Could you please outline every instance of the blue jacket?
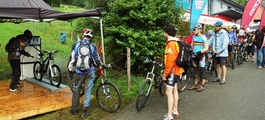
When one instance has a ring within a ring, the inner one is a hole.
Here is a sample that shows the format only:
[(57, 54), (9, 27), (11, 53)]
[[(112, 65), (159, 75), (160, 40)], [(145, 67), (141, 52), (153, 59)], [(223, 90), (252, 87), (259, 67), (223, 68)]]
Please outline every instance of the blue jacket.
[[(75, 64), (76, 57), (78, 56), (78, 49), (80, 45), (80, 42), (76, 42), (72, 47), (72, 53), (71, 51), (70, 61), (68, 65), (68, 69), (71, 71), (73, 71)], [(94, 60), (95, 64), (100, 64), (101, 62), (100, 55), (99, 57), (98, 51), (96, 45), (91, 43), (90, 46), (92, 53), (92, 59)], [(78, 74), (87, 74), (95, 69), (94, 68), (93, 66), (91, 67), (90, 68), (90, 69), (86, 71), (82, 71), (77, 68), (75, 68), (75, 72)], [(89, 42), (89, 40), (85, 39), (80, 41), (84, 43), (82, 44), (88, 44)]]
[(221, 29), (221, 30), (211, 37), (209, 41), (209, 46), (212, 46), (213, 50), (213, 51), (218, 52), (219, 52), (219, 54), (215, 56), (218, 57), (227, 57), (228, 55), (228, 51), (229, 37), (227, 32), (223, 29)]

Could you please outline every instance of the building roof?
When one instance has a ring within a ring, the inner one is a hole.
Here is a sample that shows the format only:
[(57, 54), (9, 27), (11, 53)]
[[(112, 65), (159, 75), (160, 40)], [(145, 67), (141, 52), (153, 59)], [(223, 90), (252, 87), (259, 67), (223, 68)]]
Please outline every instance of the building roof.
[(226, 16), (230, 18), (235, 19), (237, 20), (242, 18), (242, 15), (243, 13), (234, 9), (229, 9), (227, 10), (226, 10), (212, 14), (213, 15), (219, 15)]

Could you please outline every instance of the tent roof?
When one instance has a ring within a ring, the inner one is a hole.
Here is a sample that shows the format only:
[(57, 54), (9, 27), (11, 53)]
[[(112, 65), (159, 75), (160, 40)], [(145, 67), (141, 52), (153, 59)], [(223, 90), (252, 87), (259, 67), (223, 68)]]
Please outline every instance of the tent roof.
[(0, 0), (0, 22), (16, 22), (24, 20), (31, 19), (35, 20), (42, 21), (45, 19), (64, 20), (66, 21), (69, 20), (80, 17), (101, 17), (101, 14), (99, 9), (94, 9), (77, 12), (73, 12), (67, 13), (58, 11), (49, 6), (49, 5), (42, 0)]

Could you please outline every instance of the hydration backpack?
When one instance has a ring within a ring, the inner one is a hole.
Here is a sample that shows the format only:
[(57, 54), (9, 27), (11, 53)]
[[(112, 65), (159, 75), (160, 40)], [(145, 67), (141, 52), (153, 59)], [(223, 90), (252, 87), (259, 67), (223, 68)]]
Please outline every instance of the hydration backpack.
[(15, 37), (12, 37), (8, 42), (5, 47), (5, 51), (7, 52), (11, 52), (15, 50), (17, 47), (15, 47), (14, 48), (13, 43), (16, 39)]
[(78, 50), (78, 54), (76, 58), (76, 68), (77, 68), (82, 71), (86, 71), (89, 70), (92, 65), (93, 61), (92, 63), (92, 52), (90, 47), (90, 43), (86, 44), (85, 44), (81, 41), (79, 42), (80, 44), (77, 50)]
[(192, 59), (192, 50), (191, 45), (188, 44), (183, 41), (177, 41), (176, 43), (179, 47), (179, 51), (178, 56), (176, 62), (176, 63), (179, 67), (186, 68), (188, 66), (189, 66), (190, 63)]

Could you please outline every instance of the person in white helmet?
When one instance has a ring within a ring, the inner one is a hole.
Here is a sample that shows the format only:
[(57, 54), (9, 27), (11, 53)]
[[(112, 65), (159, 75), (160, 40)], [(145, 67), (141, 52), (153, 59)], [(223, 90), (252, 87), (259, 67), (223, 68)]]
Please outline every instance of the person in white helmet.
[[(72, 71), (76, 74), (73, 74), (72, 78), (74, 82), (73, 91), (72, 102), (71, 113), (75, 115), (76, 114), (77, 114), (80, 97), (80, 92), (82, 84), (83, 82), (85, 86), (85, 91), (83, 101), (83, 109), (81, 117), (84, 119), (90, 115), (91, 114), (88, 109), (89, 105), (90, 105), (91, 95), (92, 90), (94, 82), (95, 76), (94, 64), (99, 65), (103, 65), (100, 58), (96, 45), (91, 43), (91, 39), (92, 39), (94, 34), (92, 30), (88, 29), (84, 29), (82, 32), (82, 40), (74, 43), (72, 47), (72, 49), (70, 57), (70, 61), (68, 65), (68, 71)], [(78, 67), (78, 61), (79, 54), (84, 54), (81, 52), (86, 52), (89, 51), (89, 54), (86, 54), (90, 56), (88, 62), (84, 62), (85, 66), (90, 66), (89, 68), (85, 69), (80, 69), (83, 67)], [(86, 44), (87, 48), (88, 49), (79, 46), (85, 46)]]

